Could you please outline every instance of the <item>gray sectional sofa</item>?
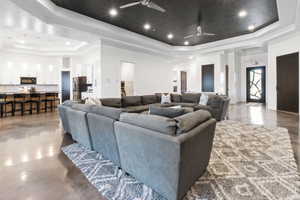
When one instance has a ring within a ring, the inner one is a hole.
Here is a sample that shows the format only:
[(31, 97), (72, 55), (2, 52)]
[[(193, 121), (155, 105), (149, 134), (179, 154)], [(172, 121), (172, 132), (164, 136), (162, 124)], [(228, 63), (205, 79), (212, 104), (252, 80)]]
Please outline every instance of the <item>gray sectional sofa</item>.
[[(190, 188), (195, 182), (205, 171), (210, 158), (215, 130), (216, 121), (207, 110), (198, 110), (194, 112), (189, 112), (174, 118), (169, 118), (156, 115), (138, 113), (124, 112), (124, 108), (119, 108), (119, 99), (114, 102), (115, 107), (71, 104), (73, 102), (66, 102), (59, 106), (59, 112), (64, 130), (70, 134), (74, 140), (89, 149), (95, 150), (143, 183), (149, 186), (169, 200), (181, 200)], [(133, 109), (141, 111), (143, 103), (136, 104), (139, 98), (135, 98), (136, 103), (126, 102), (127, 107), (125, 109), (131, 109), (131, 106), (140, 106)], [(141, 102), (149, 101), (146, 103), (155, 104), (153, 96), (144, 98)], [(104, 105), (105, 100), (101, 100)]]
[(101, 99), (102, 105), (110, 107), (121, 108), (123, 112), (134, 113), (141, 113), (145, 111), (149, 110), (149, 106), (154, 104), (159, 106), (168, 107), (177, 106), (188, 107), (193, 109), (193, 111), (202, 110), (206, 110), (210, 112), (214, 118), (218, 121), (224, 120), (226, 117), (230, 100), (229, 97), (212, 94), (208, 94), (209, 98), (207, 104), (207, 105), (199, 105), (200, 98), (202, 94), (200, 93), (186, 93), (181, 95), (177, 94), (171, 94), (171, 104), (163, 104), (165, 105), (160, 104), (161, 100), (161, 95), (162, 94), (158, 93), (154, 95), (134, 96), (130, 96), (119, 98), (109, 98)]

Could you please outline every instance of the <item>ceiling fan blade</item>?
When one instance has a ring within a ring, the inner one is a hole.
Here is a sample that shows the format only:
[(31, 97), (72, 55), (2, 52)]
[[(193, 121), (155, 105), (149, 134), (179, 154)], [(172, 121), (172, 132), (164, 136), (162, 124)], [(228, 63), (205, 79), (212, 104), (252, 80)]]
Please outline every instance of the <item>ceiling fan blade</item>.
[(166, 10), (160, 6), (155, 3), (151, 2), (146, 6), (148, 7), (156, 10), (162, 12), (166, 12)]
[(204, 33), (201, 35), (208, 36), (216, 36), (216, 34), (212, 33)]
[(188, 39), (189, 38), (194, 37), (194, 35), (187, 35), (189, 36), (185, 36), (184, 39)]
[(120, 6), (120, 9), (122, 9), (134, 6), (141, 4), (141, 2), (140, 1), (136, 2), (130, 3)]

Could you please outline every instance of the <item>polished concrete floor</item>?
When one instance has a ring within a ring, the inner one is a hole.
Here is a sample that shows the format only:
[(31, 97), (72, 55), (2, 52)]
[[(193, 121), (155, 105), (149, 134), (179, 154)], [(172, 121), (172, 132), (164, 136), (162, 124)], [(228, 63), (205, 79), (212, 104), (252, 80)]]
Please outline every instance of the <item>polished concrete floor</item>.
[[(88, 182), (83, 175), (60, 150), (62, 146), (72, 143), (70, 136), (64, 135), (58, 117), (57, 112), (37, 115), (18, 117), (11, 117), (0, 119), (0, 199), (7, 200), (59, 200), (63, 199), (70, 200), (88, 199), (95, 200), (105, 200)], [(267, 110), (259, 104), (241, 104), (230, 107), (229, 119), (236, 120), (254, 124), (264, 125), (268, 127), (273, 127), (277, 126), (286, 127), (289, 131), (296, 158), (299, 166), (300, 162), (299, 116)]]

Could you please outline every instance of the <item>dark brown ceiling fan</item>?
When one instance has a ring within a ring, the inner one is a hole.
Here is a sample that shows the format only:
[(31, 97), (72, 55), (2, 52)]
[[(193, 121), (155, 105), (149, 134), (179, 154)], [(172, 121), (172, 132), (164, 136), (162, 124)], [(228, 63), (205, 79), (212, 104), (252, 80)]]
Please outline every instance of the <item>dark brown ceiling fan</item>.
[(203, 29), (203, 13), (200, 11), (198, 15), (198, 23), (195, 25), (197, 26), (192, 28), (197, 30), (196, 31), (194, 34), (192, 34), (188, 35), (183, 38), (186, 39), (194, 37), (209, 36), (215, 36), (217, 35), (213, 33), (205, 32)]
[(209, 33), (203, 32), (203, 30), (201, 26), (197, 26), (196, 31), (196, 32), (197, 33), (193, 34), (183, 37), (186, 39), (191, 38), (197, 36), (197, 37), (204, 36), (213, 36), (217, 35), (213, 33)]
[(126, 8), (135, 6), (140, 5), (153, 9), (160, 12), (166, 12), (166, 10), (157, 4), (155, 3), (151, 0), (142, 0), (138, 1), (130, 3), (120, 6), (120, 9), (124, 9)]

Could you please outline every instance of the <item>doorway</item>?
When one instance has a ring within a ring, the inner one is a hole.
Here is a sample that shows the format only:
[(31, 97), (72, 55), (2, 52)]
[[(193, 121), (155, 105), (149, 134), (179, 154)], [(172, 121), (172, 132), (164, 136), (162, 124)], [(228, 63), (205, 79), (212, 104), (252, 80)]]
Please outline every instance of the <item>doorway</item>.
[(186, 93), (187, 91), (187, 72), (183, 71), (180, 71), (180, 75), (181, 85), (181, 93)]
[(62, 71), (61, 74), (61, 90), (62, 102), (67, 101), (65, 100), (70, 100), (70, 71)]
[(265, 67), (263, 66), (261, 67), (251, 67), (247, 68), (247, 102), (252, 102), (265, 103), (265, 98), (266, 89), (265, 82), (266, 77), (265, 72)]
[(134, 83), (135, 69), (135, 65), (134, 63), (126, 62), (121, 62), (121, 87), (121, 95), (122, 97), (127, 96), (133, 96), (134, 94)]
[(203, 65), (202, 68), (202, 92), (214, 92), (214, 65), (212, 64), (208, 65)]
[(283, 111), (291, 112), (295, 113), (299, 113), (299, 53), (295, 53), (291, 54), (277, 57), (277, 109)]

